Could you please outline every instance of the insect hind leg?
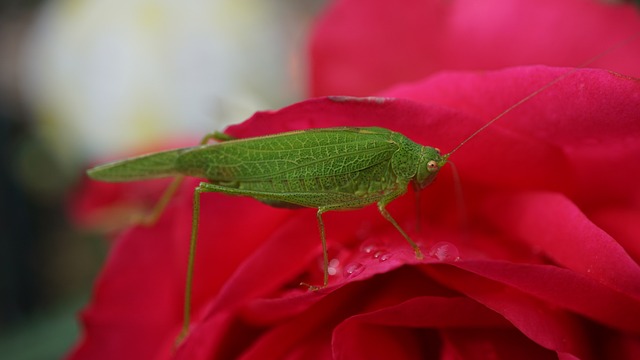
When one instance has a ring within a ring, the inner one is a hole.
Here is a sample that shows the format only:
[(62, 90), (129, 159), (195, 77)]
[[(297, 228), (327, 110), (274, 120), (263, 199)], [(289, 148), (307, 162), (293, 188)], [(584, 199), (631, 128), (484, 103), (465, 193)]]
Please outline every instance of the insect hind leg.
[(188, 335), (190, 323), (191, 307), (191, 299), (194, 268), (199, 224), (200, 208), (200, 194), (208, 192), (217, 192), (217, 188), (212, 188), (209, 183), (201, 182), (198, 187), (194, 190), (193, 199), (193, 203), (192, 226), (190, 242), (188, 260), (184, 299), (183, 320), (183, 324), (181, 332), (176, 341), (176, 345), (179, 345), (184, 339)]

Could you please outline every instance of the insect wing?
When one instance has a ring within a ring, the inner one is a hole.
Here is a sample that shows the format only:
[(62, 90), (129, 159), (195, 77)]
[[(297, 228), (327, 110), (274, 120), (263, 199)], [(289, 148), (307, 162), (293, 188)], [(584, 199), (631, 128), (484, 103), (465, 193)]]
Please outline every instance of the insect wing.
[(392, 139), (394, 133), (386, 129), (372, 128), (331, 128), (292, 132), (269, 136), (230, 141), (214, 145), (196, 148), (181, 155), (178, 161), (179, 170), (188, 175), (204, 177), (215, 183), (273, 182), (279, 180), (293, 182), (315, 182), (319, 179), (334, 176), (339, 176), (357, 173), (383, 163), (388, 163), (398, 146)]

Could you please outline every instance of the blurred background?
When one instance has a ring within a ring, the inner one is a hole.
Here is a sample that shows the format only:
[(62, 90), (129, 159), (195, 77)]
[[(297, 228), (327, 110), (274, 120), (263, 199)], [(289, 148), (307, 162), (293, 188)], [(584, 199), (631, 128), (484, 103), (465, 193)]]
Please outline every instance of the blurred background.
[(64, 355), (78, 337), (77, 313), (89, 298), (92, 283), (103, 263), (108, 245), (99, 232), (89, 226), (83, 229), (70, 219), (68, 202), (74, 189), (82, 183), (83, 170), (90, 164), (142, 152), (170, 141), (195, 142), (207, 132), (224, 129), (228, 124), (244, 120), (257, 110), (278, 108), (303, 98), (306, 84), (306, 40), (311, 20), (325, 5), (323, 0), (81, 0), (3, 0), (0, 4), (0, 231), (0, 356), (7, 359), (56, 359)]

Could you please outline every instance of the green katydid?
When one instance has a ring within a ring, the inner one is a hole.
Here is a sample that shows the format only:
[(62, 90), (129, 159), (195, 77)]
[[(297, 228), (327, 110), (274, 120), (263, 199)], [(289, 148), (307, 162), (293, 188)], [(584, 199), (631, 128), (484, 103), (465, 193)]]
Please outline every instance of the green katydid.
[[(380, 213), (402, 234), (413, 249), (417, 258), (424, 258), (421, 250), (386, 210), (386, 205), (406, 192), (411, 181), (418, 191), (430, 184), (451, 153), (442, 156), (438, 149), (417, 144), (401, 134), (387, 129), (374, 127), (362, 128), (335, 128), (312, 129), (244, 139), (233, 139), (222, 133), (207, 135), (198, 146), (150, 154), (98, 166), (88, 171), (90, 178), (112, 182), (142, 180), (170, 176), (178, 176), (147, 221), (153, 223), (184, 176), (205, 177), (209, 182), (201, 182), (194, 192), (193, 218), (185, 300), (183, 337), (188, 330), (190, 313), (190, 299), (200, 208), (200, 194), (207, 192), (219, 192), (224, 194), (249, 196), (275, 207), (297, 208), (301, 207), (316, 208), (323, 253), (324, 274), (322, 288), (328, 284), (328, 255), (322, 213), (333, 210), (357, 209), (377, 202)], [(211, 137), (222, 142), (215, 144), (206, 144)], [(304, 284), (314, 291), (320, 287)]]
[[(395, 199), (405, 194), (410, 183), (419, 191), (431, 183), (452, 154), (466, 143), (506, 114), (572, 73), (588, 65), (631, 39), (627, 40), (547, 83), (507, 109), (474, 132), (448, 153), (443, 155), (437, 148), (419, 145), (400, 133), (377, 127), (352, 128), (348, 127), (311, 129), (250, 138), (236, 139), (218, 132), (206, 136), (198, 146), (159, 152), (114, 162), (92, 168), (87, 173), (93, 179), (111, 182), (133, 181), (172, 176), (176, 177), (148, 218), (144, 222), (153, 224), (185, 176), (205, 178), (194, 190), (192, 226), (185, 295), (183, 328), (181, 338), (186, 336), (190, 323), (191, 292), (200, 207), (200, 194), (208, 192), (217, 192), (230, 195), (248, 196), (275, 207), (297, 208), (302, 207), (315, 208), (323, 252), (323, 284), (319, 286), (305, 284), (311, 291), (327, 286), (329, 262), (322, 213), (334, 210), (357, 209), (375, 203), (381, 215), (394, 226), (410, 245), (418, 259), (424, 258), (421, 250), (386, 210), (386, 206)], [(217, 144), (207, 144), (212, 139), (219, 140)]]
[[(207, 134), (199, 146), (172, 150), (141, 156), (98, 166), (88, 171), (88, 175), (94, 179), (111, 182), (141, 180), (170, 176), (192, 176), (208, 179), (194, 190), (194, 216), (191, 242), (195, 243), (198, 228), (200, 194), (206, 192), (218, 192), (230, 195), (248, 196), (275, 207), (296, 208), (305, 207), (318, 209), (317, 218), (324, 255), (324, 273), (323, 288), (328, 282), (328, 258), (322, 214), (331, 210), (355, 209), (377, 203), (380, 212), (407, 240), (418, 258), (424, 257), (418, 246), (403, 230), (385, 208), (391, 201), (405, 193), (411, 181), (419, 190), (430, 184), (450, 155), (441, 155), (438, 149), (414, 143), (405, 136), (387, 129), (374, 127), (362, 128), (342, 127), (303, 130), (245, 139), (233, 139), (222, 133)], [(176, 186), (176, 180), (147, 221), (153, 223)], [(211, 137), (222, 142), (216, 144), (206, 144)], [(193, 267), (190, 259), (189, 274)]]

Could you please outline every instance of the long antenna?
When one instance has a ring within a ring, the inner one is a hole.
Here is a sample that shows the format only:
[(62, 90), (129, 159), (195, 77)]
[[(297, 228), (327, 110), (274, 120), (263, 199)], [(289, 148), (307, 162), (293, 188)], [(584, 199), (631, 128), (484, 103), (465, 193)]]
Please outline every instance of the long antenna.
[(508, 108), (478, 129), (454, 148), (452, 151), (444, 155), (445, 160), (446, 159), (474, 137), (515, 108), (521, 105), (553, 85), (580, 70), (585, 68), (601, 58), (626, 45), (640, 36), (640, 32), (639, 32), (619, 42), (605, 51), (589, 59), (583, 63), (549, 82), (544, 85), (512, 105)]

